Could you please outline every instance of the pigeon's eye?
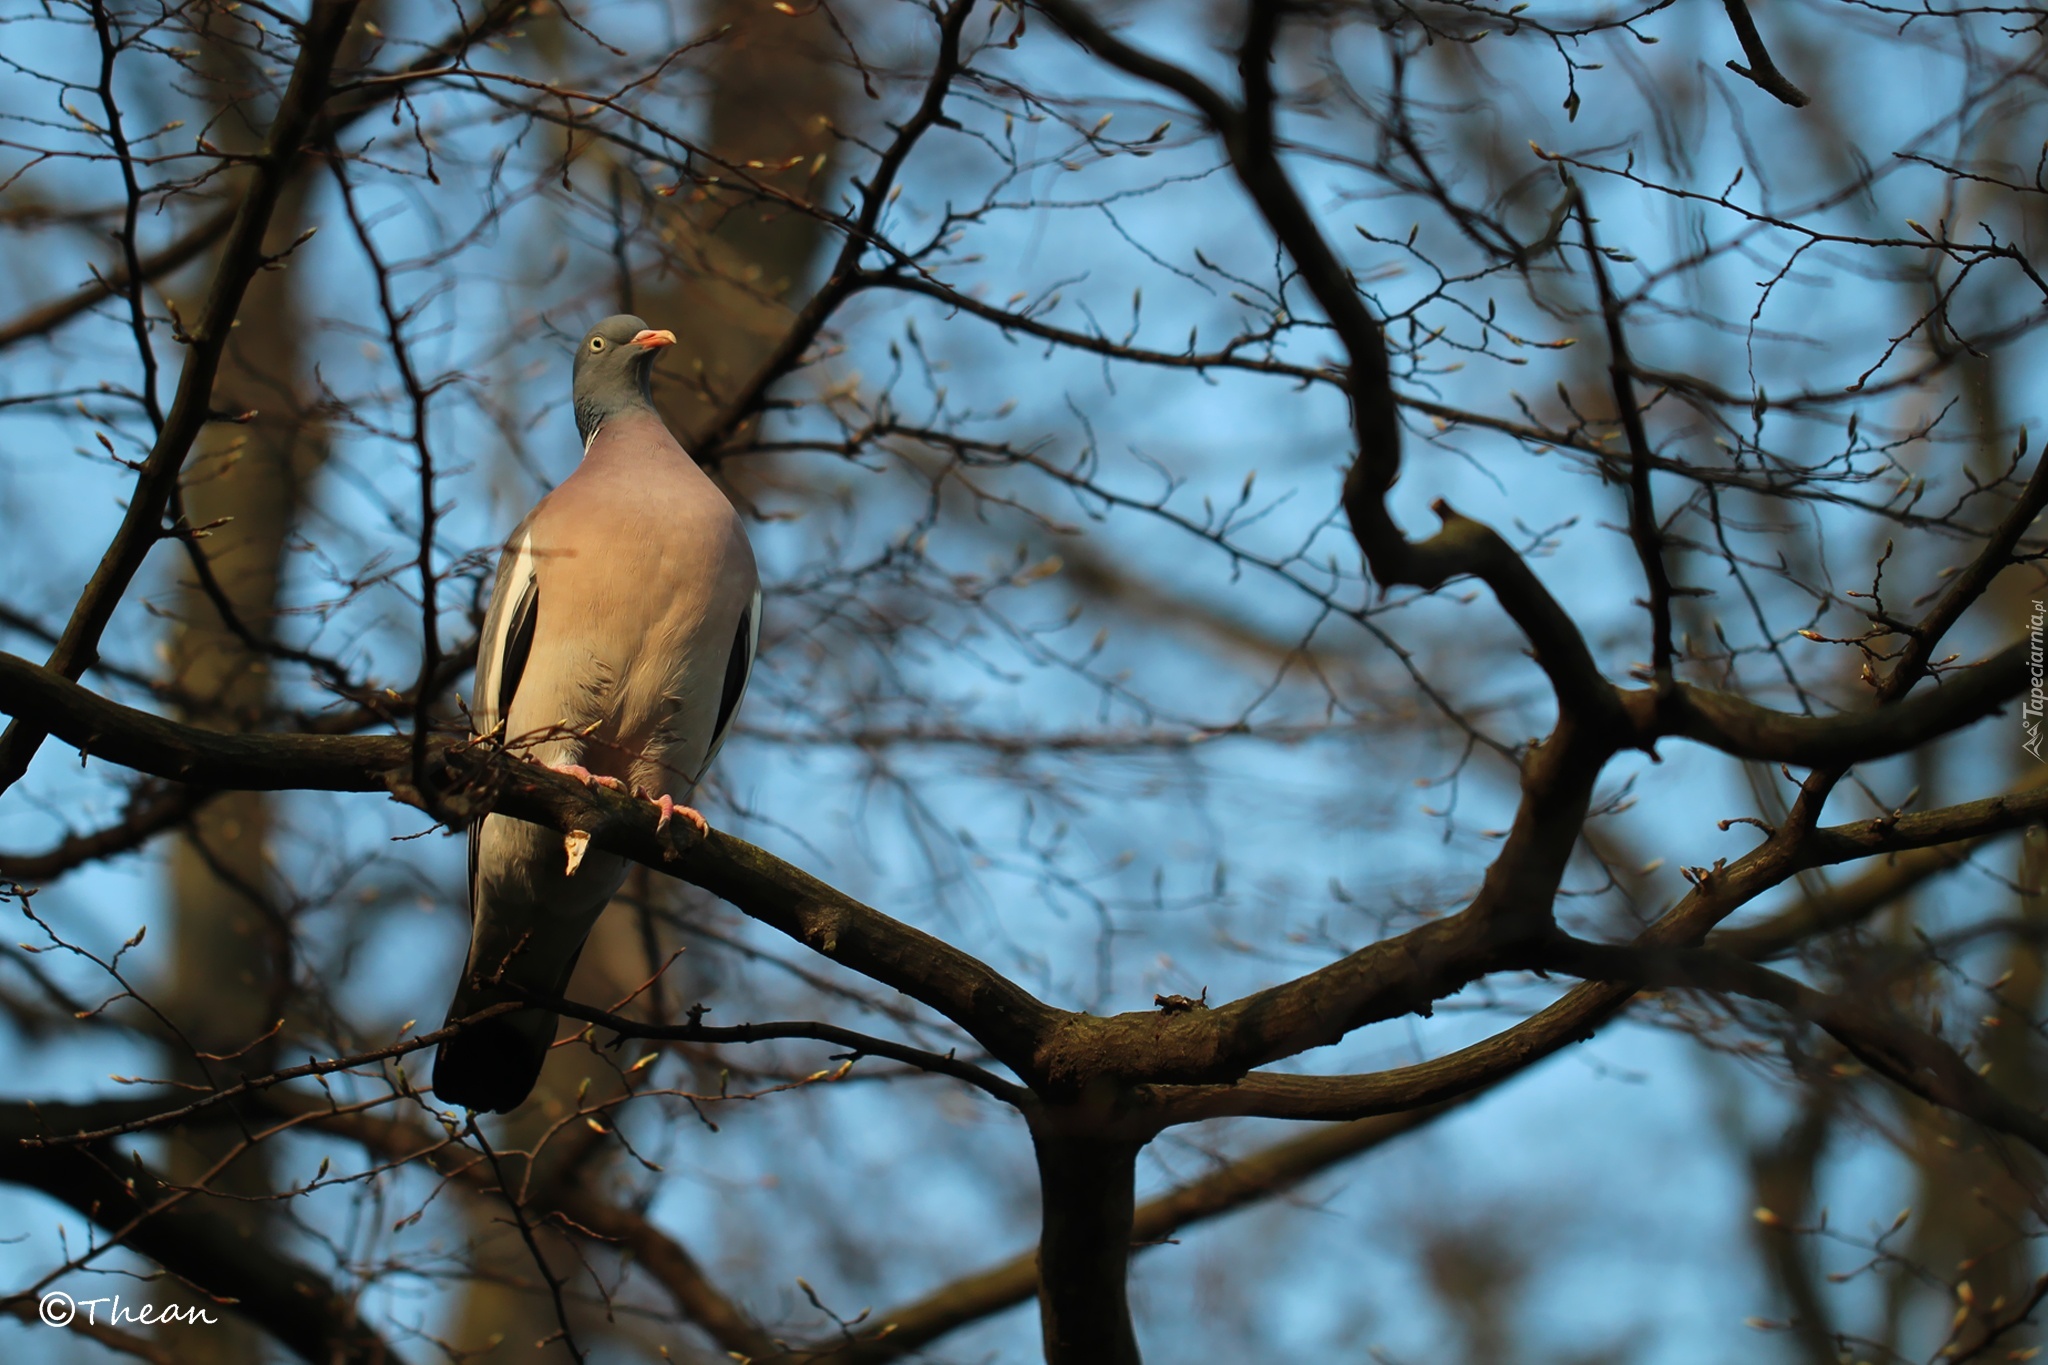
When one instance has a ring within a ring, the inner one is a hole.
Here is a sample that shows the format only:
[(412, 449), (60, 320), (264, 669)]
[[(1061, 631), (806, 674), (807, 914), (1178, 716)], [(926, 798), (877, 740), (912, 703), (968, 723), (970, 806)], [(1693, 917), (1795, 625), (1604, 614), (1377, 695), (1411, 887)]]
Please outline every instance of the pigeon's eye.
[(590, 350), (593, 352), (600, 352), (605, 349), (606, 343), (602, 337), (593, 337), (590, 342)]

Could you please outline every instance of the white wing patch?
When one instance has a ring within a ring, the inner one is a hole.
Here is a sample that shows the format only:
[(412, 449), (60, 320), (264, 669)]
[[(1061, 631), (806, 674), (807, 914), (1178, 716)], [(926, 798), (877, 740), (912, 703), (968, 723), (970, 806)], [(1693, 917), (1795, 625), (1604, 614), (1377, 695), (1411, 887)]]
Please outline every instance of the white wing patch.
[(530, 530), (522, 530), (515, 545), (510, 546), (494, 587), (479, 645), (472, 712), (477, 732), (487, 734), (505, 719), (499, 712), (499, 693), (520, 605), (535, 589), (535, 561)]

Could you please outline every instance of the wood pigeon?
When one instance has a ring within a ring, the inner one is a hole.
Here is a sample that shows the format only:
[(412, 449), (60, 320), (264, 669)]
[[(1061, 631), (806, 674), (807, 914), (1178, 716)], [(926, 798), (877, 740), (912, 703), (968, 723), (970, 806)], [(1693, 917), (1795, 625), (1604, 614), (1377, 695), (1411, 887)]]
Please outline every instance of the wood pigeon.
[[(727, 736), (746, 686), (758, 641), (761, 598), (754, 558), (739, 515), (668, 430), (650, 401), (651, 362), (675, 336), (618, 314), (593, 326), (577, 348), (572, 402), (585, 453), (578, 468), (526, 516), (503, 550), (480, 641), (472, 710), (474, 728), (557, 771), (653, 800), (665, 825), (675, 815), (704, 830), (703, 816), (685, 804)], [(472, 940), (447, 1021), (520, 996), (503, 983), (560, 997), (591, 929), (625, 877), (626, 860), (539, 826), (492, 813), (468, 833)], [(439, 1045), (432, 1090), (445, 1103), (504, 1113), (523, 1102), (536, 1083), (557, 1028), (556, 1014), (536, 1007), (494, 1017)]]

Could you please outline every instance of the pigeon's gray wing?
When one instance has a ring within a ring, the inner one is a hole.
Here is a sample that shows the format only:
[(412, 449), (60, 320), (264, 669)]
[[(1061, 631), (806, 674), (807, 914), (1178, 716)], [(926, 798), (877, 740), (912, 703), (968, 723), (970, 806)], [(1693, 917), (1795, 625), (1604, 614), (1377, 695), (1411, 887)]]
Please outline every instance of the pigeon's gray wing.
[[(518, 1105), (532, 1089), (554, 1033), (554, 1017), (537, 1010), (488, 1019), (439, 1047), (434, 1065), (434, 1090), (443, 1101), (480, 1110), (504, 1112)], [(480, 637), (471, 711), (475, 732), (486, 736), (504, 724), (530, 660), (539, 617), (539, 588), (530, 530), (538, 507), (517, 528), (503, 551)], [(474, 982), (478, 970), (495, 970), (504, 964), (479, 963), (473, 950), (467, 959), (445, 1022), (452, 1023), (510, 996)], [(474, 939), (476, 917), (487, 912), (479, 872), (486, 821), (479, 819), (468, 829), (467, 887)]]
[[(538, 620), (539, 598), (531, 529), (538, 507), (515, 529), (502, 554), (479, 641), (472, 714), (476, 734), (487, 735), (504, 723), (529, 661)], [(467, 841), (468, 900), (472, 919), (478, 911), (478, 869), (483, 820), (471, 823)]]
[(707, 772), (729, 734), (744, 696), (758, 649), (763, 594), (756, 586), (742, 615), (728, 656), (717, 718), (700, 774)]

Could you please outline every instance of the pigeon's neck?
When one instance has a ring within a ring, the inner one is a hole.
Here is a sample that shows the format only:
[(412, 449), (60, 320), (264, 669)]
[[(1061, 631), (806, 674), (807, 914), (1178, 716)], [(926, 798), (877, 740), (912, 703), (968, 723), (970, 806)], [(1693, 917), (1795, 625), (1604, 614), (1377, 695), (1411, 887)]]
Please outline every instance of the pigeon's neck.
[(644, 459), (658, 460), (668, 453), (681, 454), (681, 448), (656, 410), (648, 403), (607, 411), (594, 426), (584, 429), (584, 462), (614, 466), (623, 460), (628, 463)]
[(579, 399), (575, 405), (575, 418), (584, 449), (587, 453), (600, 430), (639, 418), (650, 418), (658, 423), (660, 419), (648, 398), (644, 395), (622, 400), (614, 398), (608, 401), (593, 399)]

